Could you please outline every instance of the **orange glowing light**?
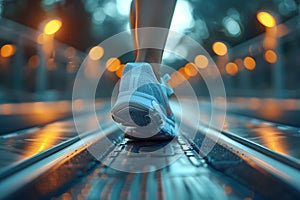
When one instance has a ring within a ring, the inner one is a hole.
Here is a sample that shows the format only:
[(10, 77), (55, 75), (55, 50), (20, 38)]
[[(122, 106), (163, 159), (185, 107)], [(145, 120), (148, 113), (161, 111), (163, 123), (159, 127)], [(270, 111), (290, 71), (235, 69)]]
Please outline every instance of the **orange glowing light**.
[(198, 68), (203, 69), (207, 67), (209, 63), (209, 62), (208, 58), (204, 55), (199, 55), (195, 57), (194, 61), (197, 67), (200, 67)]
[(104, 54), (104, 50), (103, 48), (99, 46), (97, 46), (93, 47), (89, 52), (89, 55), (90, 59), (94, 60), (95, 61), (99, 60), (100, 59), (101, 59)]
[(228, 50), (226, 45), (222, 42), (215, 42), (212, 47), (212, 48), (215, 53), (216, 54), (220, 56), (223, 56), (227, 54)]
[(31, 68), (36, 68), (39, 64), (40, 61), (38, 56), (36, 55), (32, 56), (31, 56), (28, 61), (28, 66)]
[(264, 57), (267, 62), (272, 63), (272, 64), (277, 62), (277, 55), (275, 51), (271, 50), (267, 50), (264, 55)]
[(115, 73), (120, 79), (122, 76), (123, 71), (125, 66), (125, 64), (120, 64), (122, 65), (118, 65), (120, 66), (116, 72)]
[(250, 70), (254, 70), (256, 66), (256, 61), (251, 57), (246, 57), (243, 62), (244, 65), (246, 69)]
[(169, 83), (172, 88), (175, 88), (179, 86), (186, 81), (189, 77), (185, 72), (184, 68), (181, 68), (177, 71), (176, 71), (171, 74), (171, 78), (168, 83)]
[(108, 59), (106, 63), (106, 67), (108, 71), (113, 72), (117, 71), (120, 67), (121, 63), (119, 59), (117, 58), (111, 58), (109, 59)]
[(182, 79), (187, 80), (188, 80), (190, 76), (187, 74), (186, 75), (185, 68), (183, 67), (178, 70), (178, 71), (181, 76)]
[(62, 25), (62, 21), (58, 19), (54, 19), (50, 21), (45, 25), (44, 29), (44, 33), (48, 35), (52, 35), (56, 33), (61, 27)]
[(192, 63), (187, 63), (184, 68), (185, 73), (189, 76), (192, 77), (192, 76), (196, 76), (198, 71), (197, 72), (196, 66)]
[(237, 64), (233, 63), (234, 62), (229, 62), (226, 66), (225, 68), (227, 73), (228, 73), (228, 74), (233, 76), (234, 75), (238, 72), (238, 68)]
[(7, 44), (3, 46), (2, 47), (0, 51), (1, 52), (1, 56), (5, 58), (10, 57), (13, 55), (14, 55), (14, 54), (16, 50), (15, 46), (10, 44)]
[(276, 21), (275, 19), (270, 13), (261, 11), (262, 12), (258, 12), (257, 14), (257, 18), (260, 23), (266, 27), (270, 28), (275, 26), (276, 25)]

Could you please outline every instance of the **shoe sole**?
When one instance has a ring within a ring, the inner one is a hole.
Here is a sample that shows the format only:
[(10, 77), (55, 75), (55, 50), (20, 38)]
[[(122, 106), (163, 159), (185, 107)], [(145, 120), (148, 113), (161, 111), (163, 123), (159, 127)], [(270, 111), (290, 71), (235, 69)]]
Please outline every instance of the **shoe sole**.
[(164, 114), (154, 98), (148, 95), (143, 94), (139, 93), (140, 94), (127, 95), (129, 94), (120, 94), (116, 103), (112, 111), (112, 117), (114, 121), (128, 127), (137, 127), (152, 132), (154, 131), (159, 132), (164, 122), (167, 118)]

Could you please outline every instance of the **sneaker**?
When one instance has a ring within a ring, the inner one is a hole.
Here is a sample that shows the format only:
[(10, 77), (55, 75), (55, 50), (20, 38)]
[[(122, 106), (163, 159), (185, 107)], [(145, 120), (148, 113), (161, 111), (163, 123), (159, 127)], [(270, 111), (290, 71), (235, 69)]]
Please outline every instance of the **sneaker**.
[(127, 127), (125, 131), (125, 137), (143, 140), (158, 140), (171, 139), (176, 136), (176, 126), (174, 114), (173, 114), (169, 105), (168, 98), (173, 92), (171, 88), (167, 83), (169, 77), (168, 75), (163, 77), (160, 83), (157, 79), (150, 64), (146, 63), (129, 63), (125, 66), (120, 84), (119, 92), (117, 100), (111, 112), (113, 120)]

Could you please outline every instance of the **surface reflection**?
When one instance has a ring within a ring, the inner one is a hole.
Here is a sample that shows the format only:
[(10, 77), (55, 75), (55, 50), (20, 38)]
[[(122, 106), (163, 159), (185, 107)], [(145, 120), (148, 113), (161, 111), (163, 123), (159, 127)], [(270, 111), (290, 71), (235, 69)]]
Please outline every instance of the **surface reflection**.
[(16, 163), (20, 162), (40, 153), (76, 135), (76, 132), (74, 128), (73, 121), (65, 121), (67, 122), (62, 122), (50, 124), (40, 128), (31, 128), (24, 132), (20, 132), (19, 134), (11, 134), (0, 136), (0, 152), (1, 156), (0, 163), (0, 169)]
[(44, 127), (39, 133), (40, 134), (36, 134), (31, 138), (25, 139), (25, 141), (29, 141), (31, 145), (27, 145), (24, 151), (23, 159), (39, 153), (53, 146), (59, 142), (60, 141), (66, 139), (63, 136), (65, 132), (64, 125), (63, 123), (54, 123), (56, 124), (51, 124)]
[[(49, 149), (67, 140), (78, 136), (73, 119), (72, 117), (61, 121), (61, 116), (65, 116), (71, 117), (71, 102), (67, 101), (59, 101), (57, 102), (42, 102), (13, 104), (4, 104), (0, 105), (0, 124), (0, 152), (0, 169), (10, 166), (28, 159)], [(105, 101), (96, 100), (95, 107), (97, 110), (98, 119), (94, 119), (92, 116), (85, 112), (76, 121), (78, 130), (90, 131), (98, 129), (99, 122), (103, 129), (104, 128), (113, 124), (109, 114), (110, 105)], [(85, 106), (87, 103), (79, 99), (75, 103), (75, 109), (86, 110)], [(5, 127), (11, 131), (6, 134), (2, 133), (1, 132), (4, 128)], [(35, 127), (26, 129), (26, 126), (34, 124)], [(17, 132), (12, 132), (13, 128), (17, 128)], [(52, 123), (51, 120), (60, 120)]]
[[(226, 120), (223, 126), (223, 130), (231, 134), (236, 135), (250, 141), (263, 146), (277, 153), (299, 160), (300, 164), (300, 131), (298, 117), (300, 106), (300, 101), (297, 99), (278, 99), (268, 98), (264, 99), (254, 98), (234, 98), (228, 99), (227, 106), (228, 104)], [(202, 100), (200, 104), (201, 116), (200, 115), (202, 124), (207, 124), (211, 121), (210, 114), (210, 104)], [(298, 124), (296, 126), (282, 125), (284, 120), (289, 120), (290, 123)], [(279, 124), (271, 122), (278, 120)], [(289, 113), (293, 112), (296, 116)], [(218, 120), (217, 116), (214, 120)]]
[(265, 146), (276, 152), (283, 154), (288, 154), (287, 146), (289, 146), (286, 143), (286, 138), (284, 134), (277, 129), (273, 127), (264, 127), (262, 128), (258, 128), (253, 130), (253, 133), (256, 133), (264, 146)]

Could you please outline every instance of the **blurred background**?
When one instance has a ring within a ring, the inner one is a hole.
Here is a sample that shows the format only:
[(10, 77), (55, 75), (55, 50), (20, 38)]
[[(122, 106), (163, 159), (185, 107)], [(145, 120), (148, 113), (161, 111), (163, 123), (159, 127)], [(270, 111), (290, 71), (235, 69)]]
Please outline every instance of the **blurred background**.
[[(187, 35), (191, 37), (202, 45), (214, 60), (220, 70), (226, 89), (229, 104), (240, 109), (251, 109), (256, 111), (266, 107), (262, 114), (271, 116), (279, 115), (279, 108), (294, 111), (300, 107), (298, 99), (300, 95), (300, 19), (299, 12), (300, 8), (298, 0), (241, 1), (237, 0), (212, 0), (208, 1), (200, 0), (178, 0), (176, 7), (171, 29)], [(93, 60), (100, 60), (106, 50), (96, 46), (102, 41), (122, 31), (129, 31), (129, 12), (131, 0), (0, 0), (0, 92), (1, 114), (12, 112), (12, 103), (55, 101), (62, 101), (62, 107), (67, 104), (67, 100), (71, 100), (73, 83), (78, 69), (87, 55)], [(200, 75), (194, 72), (196, 67), (203, 69), (208, 67), (208, 58), (203, 55), (196, 56), (193, 64), (167, 53), (164, 56), (164, 63), (179, 71), (182, 75), (191, 82), (199, 98), (207, 98), (208, 94), (205, 84)], [(119, 58), (111, 58), (107, 64), (105, 72), (101, 89), (97, 91), (96, 98), (103, 98), (110, 97), (115, 84), (121, 75), (125, 63), (134, 60), (134, 54), (130, 53)], [(185, 46), (180, 44), (180, 39), (171, 42), (175, 48), (183, 48), (188, 55), (190, 50)], [(173, 75), (172, 82), (173, 87), (180, 85), (181, 79)], [(93, 78), (95, 68), (84, 72)], [(131, 41), (126, 41), (127, 45), (131, 45)]]

